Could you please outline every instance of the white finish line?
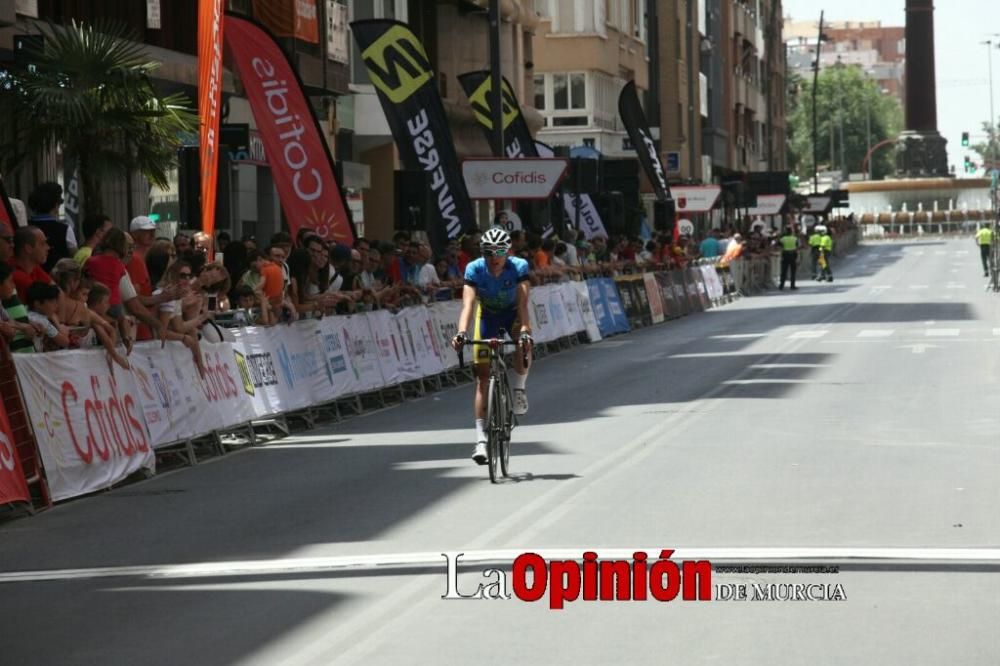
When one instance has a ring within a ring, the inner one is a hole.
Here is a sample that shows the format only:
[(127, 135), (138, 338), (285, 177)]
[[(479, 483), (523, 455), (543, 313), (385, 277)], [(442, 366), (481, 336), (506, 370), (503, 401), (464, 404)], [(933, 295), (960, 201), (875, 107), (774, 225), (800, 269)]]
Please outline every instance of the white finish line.
[[(44, 570), (0, 573), (0, 584), (94, 579), (123, 577), (176, 578), (241, 576), (387, 568), (446, 566), (445, 558), (439, 551), (374, 555), (237, 561), (165, 565), (150, 565)], [(959, 565), (1000, 564), (1000, 548), (768, 547), (675, 548), (671, 561), (708, 560), (715, 564), (818, 563), (921, 564), (945, 563)], [(646, 552), (651, 560), (657, 558), (664, 545), (646, 548), (614, 549), (579, 548), (567, 549), (447, 551), (451, 553), (462, 552), (461, 563), (466, 564), (507, 564), (525, 552), (537, 553), (547, 560), (582, 560), (583, 553), (593, 549), (601, 559), (631, 559), (636, 550)]]

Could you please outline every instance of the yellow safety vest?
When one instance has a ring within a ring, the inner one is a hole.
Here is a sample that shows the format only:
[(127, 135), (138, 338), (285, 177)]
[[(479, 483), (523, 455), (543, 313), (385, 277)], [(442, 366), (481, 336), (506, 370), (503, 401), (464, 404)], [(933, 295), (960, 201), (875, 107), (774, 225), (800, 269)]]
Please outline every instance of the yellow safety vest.
[(832, 252), (833, 246), (833, 240), (831, 236), (825, 235), (821, 237), (820, 244), (821, 249), (827, 252)]
[(988, 227), (982, 227), (976, 233), (976, 238), (979, 245), (991, 245), (993, 240), (993, 231)]
[(815, 233), (810, 236), (808, 241), (810, 246), (815, 248), (819, 248), (821, 244), (821, 240), (822, 238), (821, 234)]
[(789, 252), (793, 252), (797, 249), (798, 241), (797, 237), (793, 235), (790, 234), (782, 236), (779, 240), (783, 250)]

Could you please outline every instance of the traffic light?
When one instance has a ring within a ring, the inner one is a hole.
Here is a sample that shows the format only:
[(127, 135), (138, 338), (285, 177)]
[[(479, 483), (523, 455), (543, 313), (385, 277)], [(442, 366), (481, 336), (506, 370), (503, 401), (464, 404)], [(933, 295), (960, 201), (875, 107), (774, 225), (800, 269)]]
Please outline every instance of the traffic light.
[(970, 169), (971, 161), (968, 155), (967, 154), (964, 158), (964, 165), (963, 165), (965, 174), (966, 173), (970, 173)]
[(961, 145), (964, 147), (968, 147), (970, 144), (970, 137), (969, 132), (962, 132)]

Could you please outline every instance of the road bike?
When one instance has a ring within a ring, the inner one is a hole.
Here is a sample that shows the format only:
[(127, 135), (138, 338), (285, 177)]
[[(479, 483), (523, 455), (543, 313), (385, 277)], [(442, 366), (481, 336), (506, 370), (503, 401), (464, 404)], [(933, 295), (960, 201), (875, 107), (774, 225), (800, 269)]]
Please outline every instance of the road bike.
[[(501, 477), (509, 477), (509, 459), (511, 432), (518, 422), (513, 412), (513, 399), (507, 375), (507, 365), (503, 351), (509, 347), (519, 348), (520, 343), (503, 339), (505, 332), (500, 330), (500, 337), (482, 340), (468, 340), (465, 344), (489, 349), (489, 361), (490, 367), (487, 400), (486, 428), (487, 432), (487, 454), (490, 482), (497, 483)], [(464, 355), (461, 349), (459, 355), (460, 367), (464, 368)], [(524, 350), (524, 361), (527, 368), (528, 354)]]

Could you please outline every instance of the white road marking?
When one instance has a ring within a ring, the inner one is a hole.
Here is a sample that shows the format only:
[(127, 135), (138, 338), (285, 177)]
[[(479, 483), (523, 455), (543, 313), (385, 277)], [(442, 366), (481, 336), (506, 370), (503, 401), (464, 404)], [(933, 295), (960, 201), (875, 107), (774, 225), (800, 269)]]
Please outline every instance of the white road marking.
[(829, 333), (828, 329), (818, 331), (798, 331), (791, 334), (788, 339), (792, 340), (799, 339), (816, 339), (821, 338)]
[(925, 334), (928, 337), (956, 337), (960, 335), (961, 330), (957, 328), (939, 328), (935, 329), (926, 329)]
[(946, 285), (947, 290), (948, 289), (967, 289), (968, 287), (966, 284), (950, 283)]
[(716, 335), (710, 336), (710, 339), (718, 339), (722, 340), (737, 339), (743, 339), (762, 338), (768, 335), (765, 333), (755, 333), (753, 334), (742, 334), (720, 335)]
[(895, 333), (895, 329), (871, 329), (862, 331), (857, 334), (857, 338), (879, 338), (890, 337)]
[(898, 347), (901, 349), (910, 349), (913, 354), (924, 354), (927, 349), (932, 348), (937, 348), (937, 345), (923, 344), (915, 344), (911, 345), (905, 345)]
[(996, 336), (1000, 336), (1000, 328), (994, 328), (993, 331), (993, 335)]
[(915, 290), (922, 290), (929, 289), (929, 285), (910, 285), (909, 288)]
[[(397, 567), (431, 567), (436, 575), (446, 570), (446, 560), (440, 551), (384, 554), (210, 562), (202, 563), (124, 566), (24, 571), (0, 573), (0, 584), (95, 579), (119, 577), (172, 578), (236, 576), (294, 573), (304, 574), (340, 570), (370, 570)], [(1000, 562), (1000, 548), (902, 548), (868, 547), (691, 547), (674, 549), (671, 559), (675, 562), (690, 560), (708, 560), (715, 564), (729, 563), (808, 562), (836, 563), (845, 562), (877, 562), (881, 563), (944, 562), (969, 565)], [(601, 560), (630, 559), (637, 550), (653, 555), (660, 552), (662, 545), (646, 548), (614, 548), (596, 549), (592, 547), (549, 549), (508, 549), (463, 551), (461, 562), (465, 564), (509, 564), (525, 552), (534, 552), (548, 560), (566, 560), (581, 561), (584, 552), (595, 551)]]
[(747, 367), (753, 369), (781, 369), (804, 368), (817, 368), (830, 367), (830, 364), (810, 363), (774, 363), (770, 364), (754, 364)]

